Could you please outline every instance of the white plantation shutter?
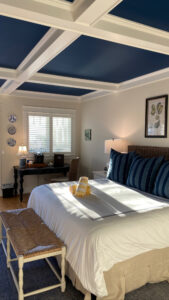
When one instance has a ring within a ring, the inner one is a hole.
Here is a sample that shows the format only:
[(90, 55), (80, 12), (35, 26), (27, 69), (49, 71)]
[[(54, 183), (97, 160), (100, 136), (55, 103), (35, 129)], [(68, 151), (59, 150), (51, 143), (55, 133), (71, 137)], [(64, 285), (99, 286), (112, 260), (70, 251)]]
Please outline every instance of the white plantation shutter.
[(45, 116), (29, 115), (28, 118), (28, 146), (29, 152), (36, 152), (49, 153), (50, 151), (50, 120), (49, 116)]
[(40, 152), (48, 154), (46, 155), (51, 155), (54, 153), (65, 153), (73, 155), (75, 151), (75, 110), (62, 109), (40, 108), (26, 106), (23, 110), (24, 116), (24, 144), (28, 146), (28, 151), (33, 153)]
[(69, 117), (54, 117), (52, 118), (53, 126), (53, 152), (61, 152), (65, 153), (67, 152), (71, 152), (71, 142), (72, 138), (71, 127), (71, 118)]

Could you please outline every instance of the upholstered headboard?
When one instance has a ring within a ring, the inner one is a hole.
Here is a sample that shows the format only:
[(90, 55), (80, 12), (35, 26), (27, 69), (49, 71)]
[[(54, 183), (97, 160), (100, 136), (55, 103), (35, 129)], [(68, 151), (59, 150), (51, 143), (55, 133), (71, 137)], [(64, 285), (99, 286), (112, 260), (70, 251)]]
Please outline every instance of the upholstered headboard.
[(167, 147), (162, 147), (146, 146), (140, 146), (134, 145), (130, 145), (129, 144), (128, 149), (129, 152), (134, 151), (138, 154), (139, 154), (144, 157), (149, 157), (164, 156), (166, 160), (169, 160), (169, 148)]

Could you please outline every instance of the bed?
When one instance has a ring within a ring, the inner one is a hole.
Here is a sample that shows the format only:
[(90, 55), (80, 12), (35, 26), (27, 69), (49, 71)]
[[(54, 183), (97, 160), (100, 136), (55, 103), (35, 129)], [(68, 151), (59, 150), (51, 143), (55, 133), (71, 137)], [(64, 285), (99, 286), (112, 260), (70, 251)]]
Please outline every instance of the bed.
[[(82, 199), (76, 199), (69, 191), (69, 183), (56, 183), (48, 185), (39, 186), (32, 191), (28, 203), (28, 207), (32, 207), (42, 218), (52, 231), (67, 244), (67, 273), (75, 287), (83, 292), (85, 296), (85, 300), (90, 298), (91, 293), (97, 296), (97, 300), (120, 300), (124, 299), (126, 293), (138, 288), (148, 282), (158, 282), (169, 279), (169, 203), (165, 199), (144, 193), (138, 191), (105, 179), (106, 180), (91, 180), (92, 195)], [(129, 151), (134, 151), (146, 157), (164, 155), (165, 159), (169, 159), (169, 148), (133, 146), (129, 146)]]

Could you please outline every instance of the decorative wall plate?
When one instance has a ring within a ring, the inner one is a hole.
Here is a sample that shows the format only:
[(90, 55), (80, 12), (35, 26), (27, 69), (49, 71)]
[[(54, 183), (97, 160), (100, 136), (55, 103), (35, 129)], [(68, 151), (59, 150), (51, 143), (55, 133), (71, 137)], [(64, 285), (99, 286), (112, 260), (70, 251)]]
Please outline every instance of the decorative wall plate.
[(16, 132), (16, 127), (12, 125), (13, 126), (8, 127), (8, 132), (10, 135), (14, 135)]
[(7, 140), (7, 144), (11, 147), (14, 147), (16, 144), (16, 140), (12, 138), (10, 138)]
[(9, 122), (13, 123), (16, 122), (16, 115), (14, 114), (10, 114), (8, 118)]

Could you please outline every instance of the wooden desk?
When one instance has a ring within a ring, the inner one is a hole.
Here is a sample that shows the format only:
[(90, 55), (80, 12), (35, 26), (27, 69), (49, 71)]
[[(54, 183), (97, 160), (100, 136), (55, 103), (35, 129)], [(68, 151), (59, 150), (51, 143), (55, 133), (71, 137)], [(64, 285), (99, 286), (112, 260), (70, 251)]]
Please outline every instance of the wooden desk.
[(66, 175), (69, 170), (69, 164), (64, 164), (64, 166), (62, 167), (52, 167), (34, 168), (21, 168), (17, 166), (14, 166), (14, 188), (15, 196), (17, 195), (18, 181), (18, 177), (19, 175), (20, 188), (19, 192), (20, 198), (21, 203), (23, 199), (23, 185), (24, 179), (22, 178), (26, 175), (35, 175), (46, 174), (50, 174), (63, 173), (65, 177)]

